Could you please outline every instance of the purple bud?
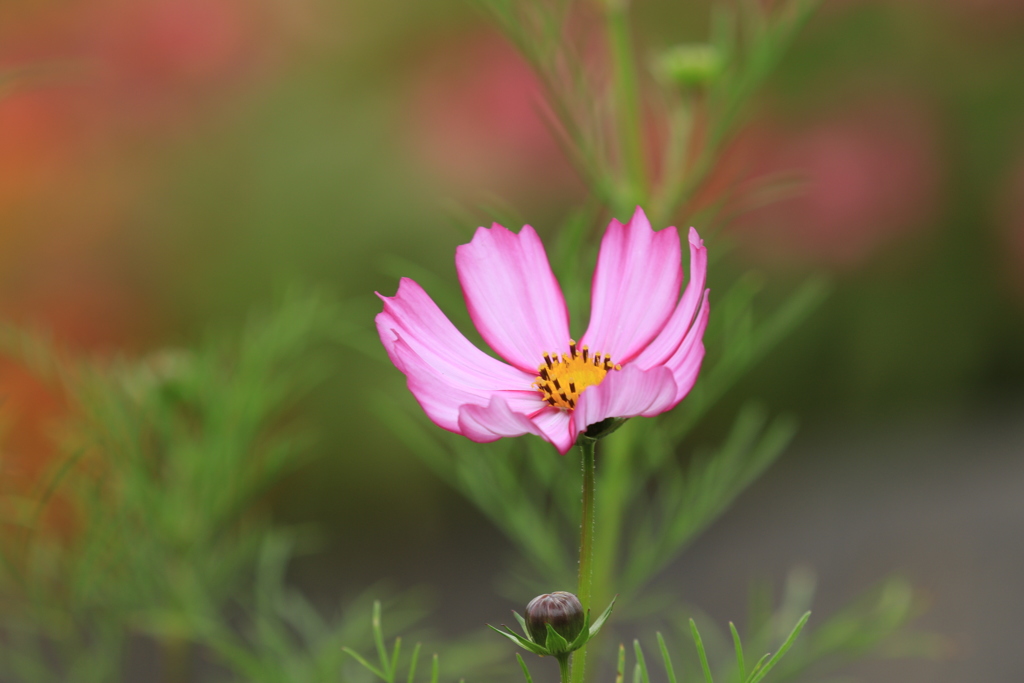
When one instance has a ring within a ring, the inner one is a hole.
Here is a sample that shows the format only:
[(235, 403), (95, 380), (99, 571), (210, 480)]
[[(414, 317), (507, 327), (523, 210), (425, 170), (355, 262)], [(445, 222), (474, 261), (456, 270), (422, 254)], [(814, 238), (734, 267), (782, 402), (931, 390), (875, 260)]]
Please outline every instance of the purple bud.
[(549, 623), (554, 630), (568, 642), (572, 643), (582, 630), (585, 624), (585, 614), (579, 600), (573, 593), (559, 591), (541, 595), (530, 601), (526, 608), (525, 620), (529, 634), (533, 641), (542, 646), (546, 646), (547, 631), (546, 627)]

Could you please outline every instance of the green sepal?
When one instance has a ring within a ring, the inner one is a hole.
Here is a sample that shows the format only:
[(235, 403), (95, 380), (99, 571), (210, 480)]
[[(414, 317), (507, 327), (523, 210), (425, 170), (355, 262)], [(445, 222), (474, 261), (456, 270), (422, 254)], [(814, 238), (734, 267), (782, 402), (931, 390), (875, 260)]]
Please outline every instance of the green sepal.
[(589, 628), (589, 633), (588, 638), (595, 637), (612, 613), (614, 605), (618, 596), (617, 595), (613, 597), (611, 602), (604, 612), (598, 617)]
[(553, 656), (557, 656), (565, 654), (569, 651), (569, 644), (567, 640), (557, 632), (551, 624), (547, 622), (546, 627), (547, 633), (544, 648), (547, 652)]
[(517, 621), (520, 625), (523, 632), (529, 640), (530, 638), (530, 634), (525, 619), (517, 612), (513, 610), (513, 613)]
[(488, 624), (488, 626), (498, 633), (508, 638), (521, 647), (538, 655), (543, 656), (550, 654), (545, 648), (527, 639), (512, 631), (506, 626), (504, 631)]
[(585, 438), (593, 440), (597, 440), (606, 437), (621, 427), (629, 418), (612, 417), (600, 421), (587, 426), (586, 430), (579, 435), (579, 438)]
[(591, 638), (590, 627), (590, 611), (588, 610), (585, 616), (584, 625), (580, 632), (569, 646), (569, 651), (574, 651), (580, 649)]

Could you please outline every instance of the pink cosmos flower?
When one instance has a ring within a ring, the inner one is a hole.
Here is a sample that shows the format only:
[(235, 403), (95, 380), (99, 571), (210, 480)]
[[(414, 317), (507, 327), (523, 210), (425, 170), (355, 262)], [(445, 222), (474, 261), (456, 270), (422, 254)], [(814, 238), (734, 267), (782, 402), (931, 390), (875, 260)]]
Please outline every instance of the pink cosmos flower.
[(529, 433), (543, 437), (565, 455), (581, 432), (605, 419), (657, 415), (674, 407), (693, 387), (704, 355), (703, 336), (709, 315), (705, 248), (695, 229), (689, 229), (690, 280), (680, 299), (683, 276), (679, 235), (673, 226), (655, 233), (640, 207), (627, 225), (613, 219), (602, 241), (593, 283), (590, 326), (578, 344), (570, 337), (568, 311), (536, 231), (526, 225), (518, 235), (499, 225), (478, 228), (471, 242), (456, 248), (456, 266), (471, 318), (485, 340), (508, 364), (487, 355), (464, 337), (417, 283), (404, 277), (394, 297), (381, 296), (385, 309), (375, 318), (379, 334), (392, 362), (407, 376), (408, 386), (428, 416), (439, 426), (481, 443)]

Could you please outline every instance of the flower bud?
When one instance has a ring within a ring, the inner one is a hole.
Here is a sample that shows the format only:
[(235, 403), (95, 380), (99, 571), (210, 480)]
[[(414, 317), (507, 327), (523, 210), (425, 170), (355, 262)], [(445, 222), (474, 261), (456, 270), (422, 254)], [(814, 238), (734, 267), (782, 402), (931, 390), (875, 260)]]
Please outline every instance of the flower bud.
[(525, 619), (529, 635), (535, 643), (545, 647), (547, 639), (547, 625), (550, 624), (555, 632), (564, 638), (567, 642), (572, 643), (584, 628), (586, 620), (584, 611), (578, 598), (570, 592), (557, 591), (549, 594), (543, 594), (530, 601), (526, 608)]
[(658, 61), (658, 68), (668, 79), (685, 87), (698, 88), (707, 86), (714, 82), (723, 69), (723, 62), (721, 54), (714, 46), (705, 44), (684, 44), (672, 48), (663, 53)]

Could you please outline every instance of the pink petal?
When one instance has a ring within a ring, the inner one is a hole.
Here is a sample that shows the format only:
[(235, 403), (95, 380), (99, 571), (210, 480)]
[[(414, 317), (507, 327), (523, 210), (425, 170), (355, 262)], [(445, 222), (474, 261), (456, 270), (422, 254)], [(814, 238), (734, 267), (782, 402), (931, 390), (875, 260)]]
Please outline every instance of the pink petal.
[(486, 354), (475, 346), (459, 332), (421, 287), (409, 278), (402, 278), (398, 291), (394, 297), (379, 296), (384, 303), (384, 310), (375, 318), (381, 340), (395, 365), (402, 371), (407, 372), (392, 349), (399, 334), (422, 362), (435, 369), (452, 385), (484, 390), (513, 389), (529, 390), (536, 373), (526, 374)]
[(708, 323), (709, 313), (708, 291), (703, 296), (701, 307), (693, 324), (686, 337), (671, 358), (666, 362), (665, 366), (672, 371), (677, 387), (673, 406), (684, 398), (695, 384), (705, 353), (705, 349), (702, 339)]
[(600, 384), (589, 388), (581, 394), (574, 415), (577, 429), (582, 432), (586, 427), (610, 417), (654, 416), (675, 406), (676, 385), (672, 372), (666, 367), (658, 367), (648, 370), (643, 370), (634, 365), (629, 365), (618, 371), (610, 372)]
[(384, 311), (376, 316), (378, 332), (391, 360), (408, 377), (408, 386), (427, 414), (440, 426), (458, 433), (458, 407), (468, 403), (486, 405), (494, 394), (500, 391), (512, 408), (524, 414), (532, 414), (546, 405), (531, 385), (534, 379), (533, 373), (524, 373), (489, 356), (475, 347), (456, 329), (419, 285), (404, 277), (394, 298), (379, 296), (384, 302)]
[(569, 339), (569, 322), (567, 309), (558, 283), (551, 269), (542, 244), (532, 227), (526, 225), (518, 235), (495, 223), (490, 229), (478, 228), (471, 242), (457, 247), (456, 266), (469, 311), (475, 325), (489, 345), (503, 357), (521, 370), (533, 373), (541, 362), (544, 351), (559, 351), (566, 347)]
[(528, 433), (540, 435), (540, 431), (525, 415), (513, 411), (502, 396), (494, 394), (486, 406), (470, 404), (464, 405), (459, 409), (458, 423), (460, 428), (460, 433), (474, 441), (484, 443), (493, 441), (499, 438), (520, 436)]
[(541, 432), (541, 436), (554, 445), (561, 455), (565, 455), (573, 446), (578, 432), (575, 428), (575, 419), (574, 414), (557, 408), (550, 407), (545, 404), (545, 408), (534, 415), (531, 419)]
[(681, 299), (665, 326), (657, 336), (636, 358), (633, 362), (640, 367), (645, 369), (664, 364), (675, 352), (694, 324), (694, 317), (705, 291), (707, 263), (707, 252), (696, 230), (691, 227), (689, 233), (690, 257), (690, 279)]
[(624, 226), (614, 219), (603, 237), (593, 281), (590, 325), (580, 344), (587, 344), (593, 352), (611, 354), (614, 362), (624, 364), (633, 359), (665, 325), (678, 299), (682, 277), (679, 236), (674, 226), (654, 233), (642, 209), (638, 207), (629, 223)]
[(444, 429), (461, 434), (460, 411), (466, 405), (487, 405), (498, 395), (506, 404), (525, 414), (530, 414), (546, 406), (536, 391), (499, 391), (453, 384), (443, 373), (426, 363), (416, 354), (405, 340), (399, 337), (392, 345), (394, 355), (398, 357), (407, 377), (407, 386), (430, 419)]

